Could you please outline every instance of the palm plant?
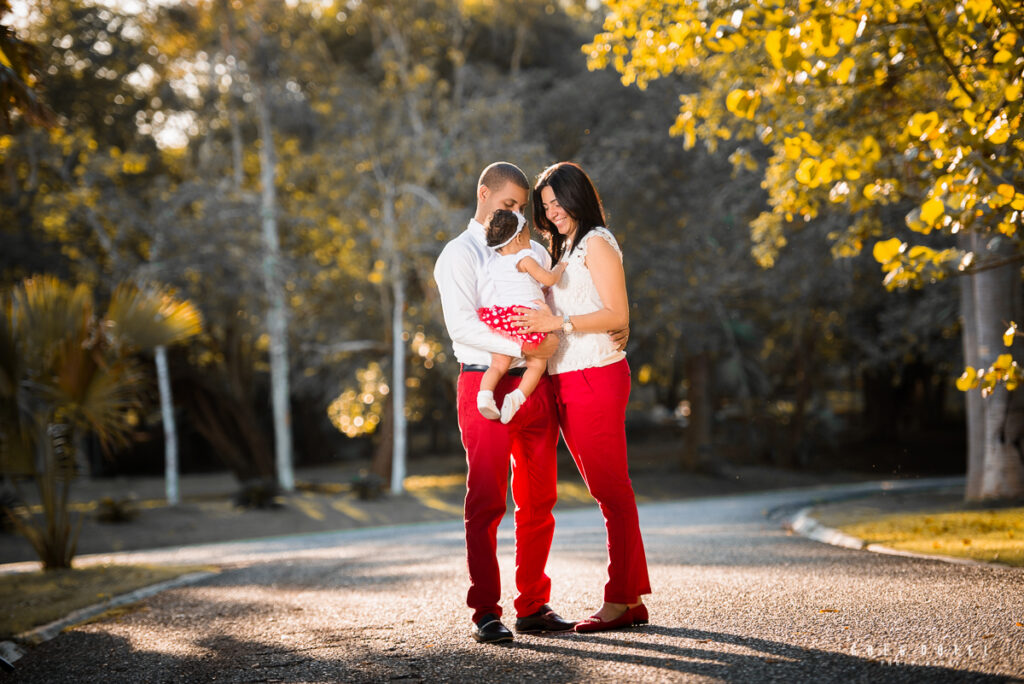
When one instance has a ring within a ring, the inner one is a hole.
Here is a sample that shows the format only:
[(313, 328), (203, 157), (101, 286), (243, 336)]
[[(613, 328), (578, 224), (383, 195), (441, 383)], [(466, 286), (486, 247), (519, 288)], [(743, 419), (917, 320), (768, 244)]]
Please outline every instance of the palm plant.
[(175, 299), (167, 289), (123, 283), (113, 292), (106, 313), (98, 316), (92, 292), (87, 285), (71, 286), (51, 276), (31, 277), (0, 297), (0, 470), (13, 478), (32, 477), (38, 486), (44, 522), (35, 524), (30, 516), (6, 511), (18, 529), (29, 539), (46, 569), (68, 568), (74, 556), (80, 522), (72, 524), (68, 508), (69, 487), (74, 475), (74, 447), (77, 436), (91, 431), (107, 447), (126, 443), (135, 416), (141, 407), (148, 382), (137, 355), (160, 345), (178, 344), (201, 332), (201, 317), (190, 302)]

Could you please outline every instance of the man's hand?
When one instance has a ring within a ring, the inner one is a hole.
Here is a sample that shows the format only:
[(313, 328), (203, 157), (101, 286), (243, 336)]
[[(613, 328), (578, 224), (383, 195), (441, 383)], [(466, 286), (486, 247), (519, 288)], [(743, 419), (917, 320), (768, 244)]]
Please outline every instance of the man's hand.
[(630, 331), (628, 326), (620, 330), (609, 332), (609, 335), (619, 351), (623, 351), (625, 348), (628, 341)]
[(522, 348), (524, 356), (544, 360), (551, 358), (557, 350), (559, 342), (558, 335), (549, 334), (540, 345), (534, 345), (524, 344)]

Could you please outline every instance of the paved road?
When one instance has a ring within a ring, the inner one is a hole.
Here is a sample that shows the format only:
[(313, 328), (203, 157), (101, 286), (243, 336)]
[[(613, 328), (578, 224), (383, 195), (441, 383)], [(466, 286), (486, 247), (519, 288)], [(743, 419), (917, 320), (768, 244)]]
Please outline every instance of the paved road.
[[(131, 682), (224, 681), (228, 682), (385, 681), (615, 681), (858, 682), (1013, 681), (1024, 675), (1024, 570), (987, 567), (969, 567), (834, 548), (788, 534), (768, 512), (809, 499), (807, 492), (774, 492), (640, 507), (654, 593), (648, 600), (653, 624), (629, 630), (586, 635), (520, 637), (508, 646), (481, 646), (469, 640), (462, 530), (459, 524), (439, 523), (306, 536), (258, 545), (239, 544), (136, 556), (135, 560), (196, 560), (213, 554), (230, 564), (224, 572), (195, 586), (171, 590), (103, 620), (75, 628), (31, 651), (4, 680), (31, 682)], [(603, 524), (596, 509), (560, 512), (549, 573), (554, 581), (553, 606), (565, 616), (584, 617), (598, 605), (605, 571)], [(503, 577), (512, 577), (512, 536), (507, 524), (500, 533)]]

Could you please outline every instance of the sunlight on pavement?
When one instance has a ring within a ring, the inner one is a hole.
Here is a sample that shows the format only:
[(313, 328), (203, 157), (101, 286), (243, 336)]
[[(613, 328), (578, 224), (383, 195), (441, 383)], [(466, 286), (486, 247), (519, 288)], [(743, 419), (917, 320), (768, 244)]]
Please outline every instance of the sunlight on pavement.
[(424, 506), (432, 509), (461, 516), (463, 513), (463, 507), (446, 502), (437, 497), (425, 492), (414, 492), (410, 491), (410, 494), (418, 500)]
[(435, 475), (418, 475), (405, 478), (404, 483), (406, 490), (412, 492), (430, 489), (465, 487), (467, 477), (463, 474)]
[(323, 520), (325, 516), (323, 512), (317, 504), (299, 497), (291, 497), (290, 502), (295, 508), (307, 516), (316, 520)]
[(425, 507), (449, 514), (463, 516), (463, 510), (461, 503), (457, 505), (444, 500), (438, 496), (465, 490), (466, 478), (464, 472), (445, 475), (419, 475), (407, 477), (404, 481), (404, 486), (407, 492)]
[(330, 502), (331, 507), (345, 515), (351, 518), (365, 522), (370, 520), (369, 514), (361, 509), (345, 500), (338, 499)]
[(570, 501), (586, 503), (595, 501), (590, 494), (585, 485), (574, 482), (559, 482), (557, 486), (557, 495), (559, 501)]

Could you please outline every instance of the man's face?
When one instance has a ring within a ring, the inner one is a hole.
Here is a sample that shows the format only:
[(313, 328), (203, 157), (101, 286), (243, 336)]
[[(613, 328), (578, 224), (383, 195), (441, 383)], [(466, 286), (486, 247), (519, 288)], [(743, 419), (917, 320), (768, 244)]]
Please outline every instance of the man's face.
[(528, 200), (528, 190), (520, 187), (515, 182), (506, 182), (502, 187), (494, 189), (482, 185), (478, 189), (479, 202), (483, 210), (482, 215), (486, 216), (499, 209), (504, 209), (522, 213)]

